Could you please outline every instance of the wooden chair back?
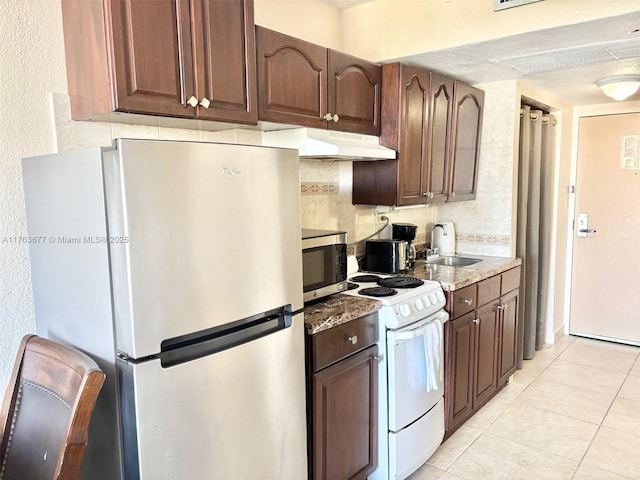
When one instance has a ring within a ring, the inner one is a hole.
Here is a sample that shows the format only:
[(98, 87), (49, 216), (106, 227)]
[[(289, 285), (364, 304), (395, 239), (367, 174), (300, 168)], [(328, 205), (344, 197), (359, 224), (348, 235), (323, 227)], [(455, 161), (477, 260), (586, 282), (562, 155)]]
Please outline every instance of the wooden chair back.
[(78, 480), (88, 438), (88, 430), (95, 403), (106, 376), (91, 358), (76, 350), (34, 335), (26, 335), (21, 342), (10, 382), (7, 388), (0, 416), (2, 432), (0, 447), (0, 480)]

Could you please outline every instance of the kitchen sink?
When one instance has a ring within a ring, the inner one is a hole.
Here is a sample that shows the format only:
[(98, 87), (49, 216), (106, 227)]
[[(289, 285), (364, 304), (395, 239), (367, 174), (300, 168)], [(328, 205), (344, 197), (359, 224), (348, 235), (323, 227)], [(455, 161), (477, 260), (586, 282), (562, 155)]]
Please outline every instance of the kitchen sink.
[(441, 265), (457, 267), (461, 267), (468, 266), (481, 262), (483, 260), (472, 258), (467, 257), (449, 256), (443, 256), (429, 261), (428, 260), (427, 264), (436, 265)]

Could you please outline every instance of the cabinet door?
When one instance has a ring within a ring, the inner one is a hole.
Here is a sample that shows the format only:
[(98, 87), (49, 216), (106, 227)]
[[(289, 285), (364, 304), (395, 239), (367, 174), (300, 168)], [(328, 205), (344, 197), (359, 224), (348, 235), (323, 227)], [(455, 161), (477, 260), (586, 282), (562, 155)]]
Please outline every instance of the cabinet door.
[(428, 147), (429, 93), (429, 73), (422, 69), (402, 66), (400, 86), (401, 90), (400, 125), (400, 132), (398, 158), (399, 164), (398, 189), (398, 205), (405, 205), (422, 204), (426, 202), (426, 182), (428, 165), (426, 158)]
[(473, 321), (475, 317), (475, 312), (470, 312), (462, 317), (446, 323), (445, 336), (446, 343), (445, 388), (445, 400), (447, 405), (446, 431), (453, 430), (467, 419), (472, 410), (473, 353)]
[(312, 437), (313, 478), (320, 480), (351, 479), (363, 479), (377, 467), (377, 418), (378, 414), (377, 397), (377, 347), (373, 346), (313, 375)]
[(115, 110), (127, 112), (157, 114), (184, 117), (193, 117), (194, 109), (186, 105), (186, 101), (193, 93), (193, 67), (191, 41), (189, 0), (161, 0), (155, 1), (111, 0), (110, 5), (111, 11), (113, 50), (113, 60), (115, 68)]
[(260, 27), (256, 27), (259, 116), (259, 120), (279, 122), (318, 128), (326, 128), (326, 121), (323, 117), (326, 113), (327, 63), (327, 50), (316, 45), (282, 34)]
[(448, 185), (448, 161), (450, 150), (450, 141), (453, 107), (453, 97), (454, 81), (446, 77), (432, 73), (430, 74), (431, 86), (429, 130), (429, 144), (427, 177), (428, 203), (441, 203), (445, 201)]
[(381, 66), (332, 50), (328, 50), (328, 70), (329, 74), (327, 91), (328, 99), (328, 112), (339, 117), (338, 122), (331, 120), (327, 122), (328, 129), (373, 135), (380, 135), (380, 102)]
[(476, 190), (481, 134), (484, 95), (483, 91), (455, 81), (454, 93), (453, 126), (451, 152), (451, 165), (449, 193), (447, 201), (458, 201), (475, 199)]
[(498, 386), (503, 385), (516, 370), (517, 333), (518, 311), (518, 291), (516, 290), (500, 298), (500, 326), (499, 345), (498, 349), (499, 353), (498, 362)]
[(497, 351), (498, 323), (498, 316), (497, 301), (479, 309), (475, 312), (476, 318), (474, 321), (474, 361), (473, 398), (473, 408), (475, 409), (487, 401), (493, 394), (497, 387), (497, 380), (496, 367), (498, 356)]
[(196, 66), (196, 97), (200, 103), (195, 114), (201, 118), (248, 123), (257, 123), (257, 90), (255, 78), (255, 35), (253, 15), (253, 0), (191, 0), (193, 11), (193, 32)]

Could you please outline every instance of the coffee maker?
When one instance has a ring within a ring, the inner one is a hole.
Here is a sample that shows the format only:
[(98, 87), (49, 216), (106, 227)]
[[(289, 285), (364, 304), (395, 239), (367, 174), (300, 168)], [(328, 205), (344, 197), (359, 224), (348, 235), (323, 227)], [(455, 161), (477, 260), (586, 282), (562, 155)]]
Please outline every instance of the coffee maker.
[(416, 236), (417, 226), (413, 224), (405, 223), (392, 223), (392, 238), (396, 240), (401, 240), (407, 242), (407, 251), (408, 253), (406, 262), (408, 268), (413, 267), (416, 259), (416, 251), (415, 247), (412, 243)]

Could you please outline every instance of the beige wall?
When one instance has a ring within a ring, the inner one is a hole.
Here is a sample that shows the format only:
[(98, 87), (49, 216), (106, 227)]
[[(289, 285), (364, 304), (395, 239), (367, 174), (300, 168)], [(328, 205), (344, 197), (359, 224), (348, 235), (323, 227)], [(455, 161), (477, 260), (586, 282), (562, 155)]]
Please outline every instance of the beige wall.
[[(547, 0), (522, 7), (493, 12), (493, 2), (489, 0), (376, 0), (345, 10), (343, 16), (343, 46), (348, 53), (380, 61), (523, 33), (637, 11), (639, 6), (637, 0)], [(372, 42), (370, 38), (380, 38), (384, 41)]]
[(35, 330), (27, 244), (6, 243), (8, 239), (27, 235), (22, 183), (21, 157), (49, 153), (55, 150), (55, 137), (51, 119), (50, 92), (66, 90), (60, 1), (1, 0), (0, 5), (0, 30), (2, 37), (0, 44), (0, 333), (0, 392), (4, 390), (21, 336)]
[(335, 7), (317, 0), (254, 0), (255, 24), (299, 38), (331, 49), (343, 50), (342, 40), (341, 19), (340, 11)]

